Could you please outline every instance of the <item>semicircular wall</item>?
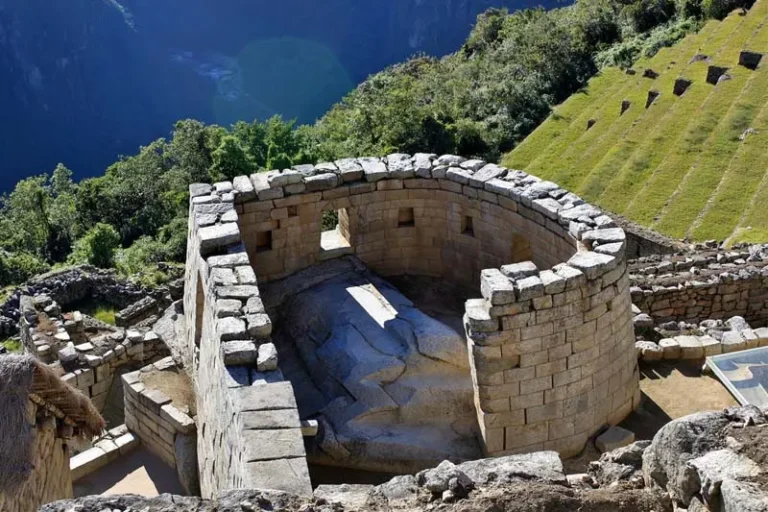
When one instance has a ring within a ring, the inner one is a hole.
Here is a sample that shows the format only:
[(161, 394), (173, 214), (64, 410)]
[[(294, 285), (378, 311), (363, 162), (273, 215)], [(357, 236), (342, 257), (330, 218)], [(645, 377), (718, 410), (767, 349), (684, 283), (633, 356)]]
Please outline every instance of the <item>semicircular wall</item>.
[[(215, 185), (211, 196), (233, 201), (235, 209), (212, 221), (238, 223), (227, 244), (241, 241), (259, 283), (279, 279), (326, 259), (352, 253), (380, 275), (423, 274), (454, 280), (476, 291), (478, 298), (466, 302), (465, 323), (480, 434), (487, 455), (555, 449), (565, 456), (575, 455), (603, 425), (618, 423), (638, 405), (640, 397), (625, 252), (625, 234), (604, 213), (554, 184), (519, 171), (449, 155), (397, 155), (382, 158), (360, 158), (238, 177)], [(338, 228), (323, 232), (323, 216), (332, 211), (338, 212)]]

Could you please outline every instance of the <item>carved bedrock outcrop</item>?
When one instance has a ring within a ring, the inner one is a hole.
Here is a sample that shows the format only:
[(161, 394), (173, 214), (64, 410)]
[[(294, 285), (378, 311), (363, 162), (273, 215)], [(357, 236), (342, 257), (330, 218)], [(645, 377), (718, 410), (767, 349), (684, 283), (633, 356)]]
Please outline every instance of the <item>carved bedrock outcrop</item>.
[[(200, 417), (204, 426), (214, 396), (231, 405), (225, 414), (209, 415), (215, 429), (202, 427), (199, 450), (203, 459), (213, 450), (205, 444), (215, 442), (217, 451), (240, 436), (237, 418), (255, 388), (251, 382), (277, 386), (258, 367), (260, 354), (270, 348), (271, 321), (264, 311), (256, 282), (276, 281), (329, 258), (351, 253), (379, 275), (420, 274), (441, 277), (478, 290), (479, 298), (466, 302), (465, 324), (475, 403), (484, 450), (491, 455), (553, 448), (565, 456), (577, 453), (602, 425), (621, 421), (640, 399), (625, 256), (625, 232), (597, 208), (556, 185), (522, 172), (452, 155), (396, 154), (383, 158), (360, 158), (243, 176), (211, 186), (193, 184), (185, 303), (189, 346), (198, 365), (233, 377), (233, 368), (248, 368), (226, 386), (198, 371), (198, 394)], [(216, 487), (245, 483), (220, 454), (214, 459), (209, 464), (221, 464)], [(287, 449), (294, 444), (280, 439), (288, 460), (295, 462), (304, 457), (303, 449)], [(339, 215), (337, 228), (323, 232), (323, 214), (333, 211)], [(260, 458), (252, 447), (243, 462), (250, 463)], [(283, 407), (296, 409), (292, 395)], [(208, 463), (201, 459), (201, 474)]]

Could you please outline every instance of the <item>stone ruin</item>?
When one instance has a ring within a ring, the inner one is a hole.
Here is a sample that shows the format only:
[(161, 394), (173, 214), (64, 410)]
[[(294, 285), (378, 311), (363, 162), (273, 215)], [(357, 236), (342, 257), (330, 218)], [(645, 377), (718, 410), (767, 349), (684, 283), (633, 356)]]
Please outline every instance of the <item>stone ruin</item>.
[[(635, 435), (615, 426), (639, 405), (638, 363), (692, 359), (768, 345), (767, 246), (746, 245), (725, 249), (711, 243), (691, 248), (620, 228), (613, 219), (554, 184), (514, 170), (459, 157), (418, 154), (344, 160), (191, 187), (188, 257), (183, 298), (160, 312), (174, 297), (136, 296), (124, 314), (128, 327), (107, 326), (76, 312), (63, 314), (49, 287), (19, 298), (20, 333), (26, 348), (68, 389), (79, 388), (101, 408), (105, 387), (121, 387), (124, 425), (112, 426), (71, 459), (70, 470), (58, 460), (65, 487), (144, 445), (176, 472), (189, 497), (93, 497), (43, 506), (42, 510), (249, 510), (390, 510), (486, 508), (489, 499), (511, 510), (672, 510), (673, 506), (705, 506), (709, 510), (737, 511), (742, 504), (768, 503), (768, 493), (752, 477), (763, 472), (761, 455), (744, 447), (759, 437), (765, 414), (754, 407), (700, 414), (670, 422), (650, 441), (632, 443)], [(318, 485), (309, 467), (403, 475), (381, 485)], [(583, 474), (567, 474), (561, 460), (578, 455), (590, 440), (604, 455)], [(713, 439), (693, 454), (682, 481), (675, 453), (687, 449), (690, 428)], [(67, 488), (44, 489), (36, 473), (27, 483), (32, 502), (68, 497)], [(724, 425), (737, 442), (722, 440)], [(56, 411), (32, 394), (29, 400)]]
[[(193, 184), (184, 308), (187, 325), (187, 360), (198, 395), (198, 455), (203, 497), (232, 488), (277, 488), (303, 495), (311, 494), (307, 461), (345, 467), (396, 471), (424, 469), (447, 457), (458, 460), (550, 449), (568, 457), (580, 452), (589, 438), (607, 424), (619, 423), (640, 401), (623, 230), (601, 211), (550, 182), (484, 162), (452, 156), (394, 154), (383, 159), (361, 158), (239, 177), (213, 186)], [(386, 281), (405, 275), (430, 278), (468, 291), (441, 299), (446, 303), (459, 297), (458, 326), (426, 314)], [(320, 426), (316, 436), (303, 444), (301, 424), (313, 420)], [(322, 232), (324, 213), (335, 212), (339, 220), (335, 230)]]

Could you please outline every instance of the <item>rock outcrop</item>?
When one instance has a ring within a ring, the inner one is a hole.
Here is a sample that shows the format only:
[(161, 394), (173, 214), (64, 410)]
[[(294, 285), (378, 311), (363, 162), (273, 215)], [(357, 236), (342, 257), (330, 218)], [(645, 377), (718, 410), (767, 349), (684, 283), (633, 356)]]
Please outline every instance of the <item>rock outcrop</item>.
[(459, 311), (450, 325), (425, 314), (390, 284), (375, 275), (353, 257), (322, 263), (282, 281), (263, 286), (262, 296), (271, 318), (275, 319), (275, 344), (280, 350), (281, 370), (294, 386), (302, 418), (320, 419), (321, 428), (316, 451), (309, 456), (323, 463), (392, 472), (412, 472), (438, 464), (442, 459), (471, 460), (481, 456), (474, 429), (476, 422), (468, 358)]

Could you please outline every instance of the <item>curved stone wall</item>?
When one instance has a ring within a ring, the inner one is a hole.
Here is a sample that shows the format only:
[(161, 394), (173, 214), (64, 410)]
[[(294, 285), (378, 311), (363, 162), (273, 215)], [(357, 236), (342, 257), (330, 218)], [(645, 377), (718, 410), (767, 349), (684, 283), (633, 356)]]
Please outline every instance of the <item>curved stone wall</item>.
[[(620, 422), (638, 403), (640, 397), (625, 257), (626, 235), (607, 216), (572, 193), (523, 172), (450, 155), (397, 155), (384, 158), (360, 158), (239, 177), (212, 187), (193, 186), (185, 305), (190, 329), (202, 324), (202, 340), (194, 331), (188, 334), (191, 350), (199, 350), (199, 365), (230, 373), (231, 363), (248, 366), (256, 361), (234, 358), (231, 351), (263, 345), (263, 306), (257, 318), (247, 310), (259, 295), (255, 283), (279, 279), (325, 259), (352, 253), (380, 274), (425, 274), (449, 278), (478, 291), (482, 298), (467, 300), (465, 322), (480, 433), (486, 453), (493, 455), (553, 448), (566, 457), (581, 451), (587, 439), (605, 424)], [(202, 453), (219, 450), (229, 437), (237, 437), (236, 422), (221, 420), (213, 433), (201, 432)], [(206, 397), (232, 395), (210, 374), (197, 384)], [(337, 211), (339, 226), (324, 233), (322, 223), (324, 213)], [(221, 417), (236, 418), (243, 398), (234, 401)], [(222, 309), (231, 298), (241, 301), (235, 311)], [(205, 297), (194, 297), (200, 273)], [(224, 479), (224, 486), (243, 481), (231, 476)], [(196, 322), (195, 311), (205, 312), (201, 322)]]

